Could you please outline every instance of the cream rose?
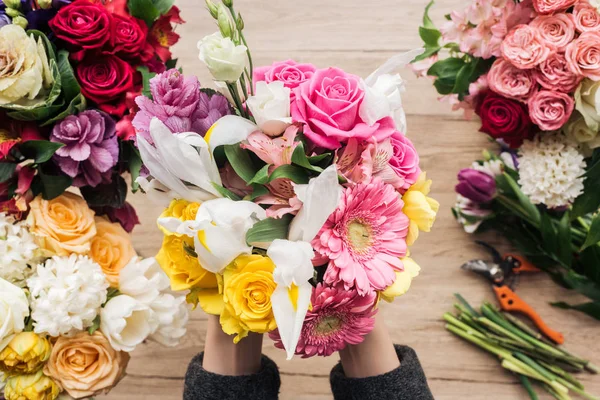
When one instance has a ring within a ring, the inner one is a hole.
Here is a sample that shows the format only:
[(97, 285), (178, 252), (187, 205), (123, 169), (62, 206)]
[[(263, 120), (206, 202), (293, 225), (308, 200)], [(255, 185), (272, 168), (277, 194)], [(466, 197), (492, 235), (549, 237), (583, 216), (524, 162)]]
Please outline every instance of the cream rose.
[(52, 200), (44, 200), (40, 195), (30, 203), (30, 211), (27, 221), (31, 228), (30, 230), (36, 237), (39, 247), (60, 256), (67, 256), (74, 253), (79, 254), (85, 254), (89, 252), (91, 239), (96, 235), (96, 227), (94, 221), (94, 213), (88, 206), (85, 200), (76, 194), (66, 192), (62, 195)]
[(39, 94), (43, 87), (49, 87), (53, 80), (48, 64), (46, 52), (41, 39), (35, 40), (33, 36), (29, 37), (23, 28), (14, 24), (3, 26), (0, 30), (0, 74), (0, 105), (16, 102), (23, 99), (33, 100)]
[(575, 108), (583, 117), (588, 127), (592, 130), (597, 132), (600, 131), (600, 91), (598, 90), (600, 87), (600, 82), (596, 82), (589, 79), (584, 79), (575, 92), (574, 99), (575, 97)]
[(14, 334), (21, 332), (24, 328), (24, 320), (29, 314), (29, 304), (24, 291), (20, 288), (12, 284), (5, 280), (0, 278), (0, 352), (10, 341)]
[(44, 373), (52, 378), (71, 396), (76, 399), (80, 399), (107, 393), (116, 385), (123, 376), (130, 357), (127, 353), (115, 351), (102, 333), (97, 331), (92, 335), (86, 332), (81, 332), (72, 337), (59, 337), (53, 346), (51, 355), (44, 369)]
[(112, 287), (118, 287), (119, 281), (119, 275), (121, 271), (136, 255), (135, 249), (133, 247), (130, 236), (122, 227), (119, 223), (113, 223), (103, 217), (96, 217), (95, 221), (97, 233), (91, 242), (91, 249), (89, 255), (92, 259), (100, 265), (108, 281)]
[(580, 115), (575, 116), (563, 127), (564, 133), (570, 138), (574, 139), (576, 142), (584, 144), (590, 143), (594, 143), (598, 135), (598, 131), (590, 128), (585, 121), (585, 119)]
[(247, 48), (242, 45), (236, 46), (230, 38), (224, 38), (219, 31), (214, 34), (207, 36), (198, 42), (199, 56), (200, 60), (205, 63), (213, 77), (216, 81), (231, 82), (236, 82), (240, 77), (243, 72), (247, 62)]

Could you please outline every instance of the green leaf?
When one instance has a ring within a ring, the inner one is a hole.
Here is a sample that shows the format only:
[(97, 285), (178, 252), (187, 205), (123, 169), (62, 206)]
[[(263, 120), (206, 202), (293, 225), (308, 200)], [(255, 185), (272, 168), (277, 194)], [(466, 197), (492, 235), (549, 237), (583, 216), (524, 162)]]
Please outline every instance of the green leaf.
[(308, 183), (309, 179), (307, 172), (303, 169), (293, 165), (289, 165), (285, 164), (287, 165), (282, 165), (275, 169), (269, 177), (269, 182), (273, 181), (280, 178), (287, 178), (295, 183), (300, 184), (304, 184)]
[(241, 198), (237, 195), (224, 187), (213, 182), (212, 183), (213, 187), (223, 196), (232, 200), (237, 201), (241, 200)]
[(270, 193), (268, 189), (264, 186), (260, 184), (253, 184), (250, 186), (254, 189), (250, 195), (246, 196), (245, 200), (252, 201), (253, 201), (258, 197), (269, 194)]
[(81, 93), (72, 100), (67, 108), (55, 116), (47, 120), (39, 126), (47, 126), (52, 125), (59, 121), (60, 121), (70, 115), (76, 114), (83, 111), (87, 108), (87, 103), (85, 98)]
[(431, 0), (426, 7), (424, 13), (422, 23), (423, 23), (423, 27), (430, 29), (435, 29), (435, 26), (433, 22), (429, 16), (429, 12), (431, 8), (435, 3), (435, 1)]
[(3, 183), (7, 181), (13, 177), (16, 170), (17, 164), (10, 163), (6, 162), (0, 162), (0, 183)]
[(65, 145), (61, 143), (57, 143), (43, 140), (31, 140), (23, 143), (19, 145), (19, 150), (27, 160), (33, 160), (36, 164), (40, 164), (49, 161), (58, 149)]
[(63, 174), (56, 175), (46, 174), (42, 169), (38, 169), (38, 174), (34, 180), (37, 188), (34, 192), (41, 193), (43, 198), (46, 200), (51, 200), (61, 195), (72, 185), (73, 179)]
[(290, 215), (286, 215), (283, 217), (278, 219), (272, 218), (268, 218), (258, 222), (246, 233), (246, 240), (249, 245), (261, 248), (266, 249), (273, 240), (278, 239), (287, 239), (288, 235), (289, 225), (293, 217)]
[(600, 241), (600, 213), (593, 216), (587, 236), (585, 241), (580, 250), (580, 252), (591, 246), (598, 244)]
[(153, 2), (160, 15), (166, 14), (172, 7), (174, 4), (175, 0), (154, 0)]
[(269, 171), (270, 164), (267, 164), (260, 169), (248, 183), (248, 185), (257, 184), (259, 184), (263, 185), (269, 182)]
[(134, 193), (139, 189), (139, 185), (136, 181), (140, 174), (141, 169), (143, 163), (139, 151), (135, 146), (132, 141), (120, 141), (120, 156), (122, 161), (126, 164), (131, 176), (131, 186)]
[(428, 76), (434, 76), (440, 78), (455, 78), (458, 73), (465, 64), (465, 60), (458, 58), (448, 58), (446, 59), (440, 60), (435, 63), (431, 66), (427, 72)]
[(439, 46), (439, 40), (441, 37), (441, 32), (435, 28), (431, 29), (432, 28), (419, 27), (419, 34), (421, 38), (425, 43), (426, 47), (432, 48), (436, 48), (441, 49), (441, 46)]
[(101, 184), (95, 187), (86, 186), (81, 188), (80, 191), (84, 198), (91, 207), (103, 207), (105, 206), (117, 208), (121, 208), (125, 203), (127, 191), (127, 185), (123, 177), (117, 174), (114, 174), (111, 182), (106, 184)]
[(239, 144), (234, 144), (232, 145), (225, 145), (224, 149), (227, 159), (238, 176), (242, 178), (246, 183), (250, 182), (256, 174), (256, 170), (248, 153), (241, 148)]
[(517, 200), (521, 207), (523, 211), (528, 217), (531, 222), (535, 225), (539, 226), (540, 222), (540, 213), (538, 209), (535, 205), (531, 203), (530, 199), (523, 193), (517, 183), (510, 175), (505, 172), (501, 175), (497, 176), (496, 179), (497, 183), (504, 188), (504, 190), (508, 192), (507, 195), (511, 195)]
[(100, 328), (101, 319), (100, 315), (97, 315), (93, 321), (91, 326), (88, 328), (88, 332), (91, 336), (92, 335)]
[(328, 160), (334, 155), (331, 153), (324, 153), (322, 154), (308, 157), (308, 159), (311, 165), (317, 165), (324, 161)]
[[(146, 22), (146, 23), (150, 28), (154, 22), (162, 14), (153, 0), (128, 0), (127, 4), (129, 11), (131, 15)], [(160, 7), (164, 7), (162, 3)]]
[(600, 286), (591, 280), (587, 277), (579, 274), (572, 270), (567, 272), (569, 273), (564, 274), (564, 280), (572, 289), (596, 302), (600, 302)]
[(584, 192), (575, 201), (572, 208), (572, 220), (587, 214), (596, 212), (600, 207), (600, 190), (597, 189), (600, 187), (600, 161), (594, 157), (588, 161), (588, 166), (584, 182)]
[(156, 76), (156, 73), (152, 72), (150, 72), (147, 66), (140, 66), (136, 69), (141, 73), (142, 77), (143, 87), (142, 91), (142, 95), (152, 100), (153, 97), (150, 88), (150, 79), (151, 79)]
[(176, 68), (178, 60), (179, 59), (170, 59), (165, 63), (166, 69), (171, 69)]
[(73, 70), (71, 65), (69, 61), (69, 53), (65, 50), (59, 50), (57, 57), (57, 64), (61, 78), (62, 95), (69, 104), (75, 97), (81, 94), (81, 89), (79, 84), (76, 78)]
[(307, 169), (311, 171), (319, 173), (323, 172), (323, 168), (316, 166), (312, 165), (306, 155), (303, 143), (299, 142), (292, 155), (292, 163)]
[(600, 302), (589, 302), (576, 305), (571, 305), (567, 303), (563, 302), (557, 302), (555, 303), (551, 303), (552, 306), (563, 309), (569, 310), (573, 310), (581, 312), (595, 319), (600, 320)]

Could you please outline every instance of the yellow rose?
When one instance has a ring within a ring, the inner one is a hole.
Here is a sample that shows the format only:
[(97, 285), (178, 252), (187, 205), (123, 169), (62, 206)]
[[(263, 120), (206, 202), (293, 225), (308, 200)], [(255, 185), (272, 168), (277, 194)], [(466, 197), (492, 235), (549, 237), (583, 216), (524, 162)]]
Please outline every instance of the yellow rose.
[(30, 231), (35, 235), (40, 248), (47, 250), (54, 254), (61, 256), (67, 256), (73, 253), (80, 254), (87, 254), (90, 249), (90, 241), (96, 234), (96, 227), (94, 221), (94, 213), (83, 198), (73, 193), (66, 192), (60, 196), (51, 200), (45, 200), (40, 196), (36, 197), (30, 204), (30, 211), (27, 221), (30, 227)]
[(54, 400), (59, 396), (60, 390), (57, 384), (40, 370), (37, 373), (28, 375), (19, 375), (11, 377), (7, 380), (4, 395), (7, 400)]
[(124, 375), (130, 357), (128, 353), (115, 351), (106, 338), (99, 330), (92, 335), (84, 331), (72, 337), (59, 337), (53, 347), (51, 356), (44, 369), (44, 373), (52, 378), (71, 396), (76, 399), (86, 398), (100, 394), (105, 394), (117, 384)]
[(113, 223), (103, 217), (96, 217), (96, 225), (97, 233), (91, 242), (91, 248), (89, 256), (100, 265), (109, 283), (113, 287), (118, 287), (119, 277), (120, 272), (137, 254), (132, 244), (130, 235), (125, 231), (119, 223)]
[(412, 245), (417, 239), (419, 235), (419, 231), (429, 232), (435, 220), (440, 204), (434, 199), (428, 196), (432, 182), (431, 180), (427, 180), (425, 171), (423, 172), (415, 183), (407, 191), (402, 197), (404, 204), (403, 211), (408, 217), (410, 221), (407, 239), (407, 244)]
[(172, 200), (168, 208), (161, 214), (159, 218), (166, 218), (170, 217), (179, 219), (183, 221), (195, 220), (197, 212), (200, 206), (200, 203), (195, 203), (189, 202), (185, 200), (180, 199)]
[(0, 353), (0, 371), (4, 372), (8, 375), (31, 374), (40, 369), (45, 361), (50, 357), (51, 345), (47, 339), (39, 336), (32, 332), (23, 332), (16, 335)]
[(382, 292), (380, 294), (383, 299), (389, 302), (393, 301), (395, 297), (401, 296), (408, 292), (412, 282), (412, 280), (418, 276), (420, 271), (420, 267), (411, 257), (406, 257), (402, 259), (404, 270), (402, 271), (396, 271), (396, 278), (393, 284), (388, 287)]
[(276, 287), (273, 277), (273, 273), (275, 266), (270, 258), (259, 255), (240, 255), (223, 272), (223, 293), (224, 309), (221, 315), (220, 322), (224, 332), (230, 335), (236, 334), (233, 343), (237, 343), (243, 338), (247, 336), (248, 332), (265, 333), (272, 331), (276, 328), (271, 302), (271, 296)]

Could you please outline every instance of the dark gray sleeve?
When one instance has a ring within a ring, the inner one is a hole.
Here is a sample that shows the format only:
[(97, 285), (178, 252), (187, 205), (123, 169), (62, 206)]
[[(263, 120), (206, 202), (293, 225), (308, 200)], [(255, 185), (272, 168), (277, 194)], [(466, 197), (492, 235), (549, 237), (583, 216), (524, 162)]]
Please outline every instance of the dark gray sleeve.
[(428, 386), (426, 378), (415, 351), (408, 347), (402, 346), (395, 346), (401, 364), (399, 368), (385, 374), (373, 377), (363, 378), (347, 378), (340, 362), (331, 370), (330, 379), (334, 399), (339, 400), (423, 400), (434, 400), (433, 396)]
[(227, 376), (215, 374), (207, 371), (202, 367), (204, 353), (200, 353), (191, 362), (186, 373), (183, 400), (236, 400), (240, 399), (249, 400), (277, 400), (280, 387), (280, 378), (277, 366), (272, 360), (265, 356), (262, 357), (260, 371), (256, 374), (244, 376)]

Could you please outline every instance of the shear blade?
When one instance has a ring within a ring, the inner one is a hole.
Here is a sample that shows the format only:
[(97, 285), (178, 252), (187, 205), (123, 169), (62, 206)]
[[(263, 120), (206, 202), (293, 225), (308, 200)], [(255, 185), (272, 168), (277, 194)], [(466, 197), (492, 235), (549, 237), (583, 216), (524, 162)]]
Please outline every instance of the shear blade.
[(491, 271), (492, 269), (489, 264), (482, 260), (472, 260), (465, 263), (461, 266), (462, 269), (480, 274), (488, 279), (493, 280), (492, 272)]

